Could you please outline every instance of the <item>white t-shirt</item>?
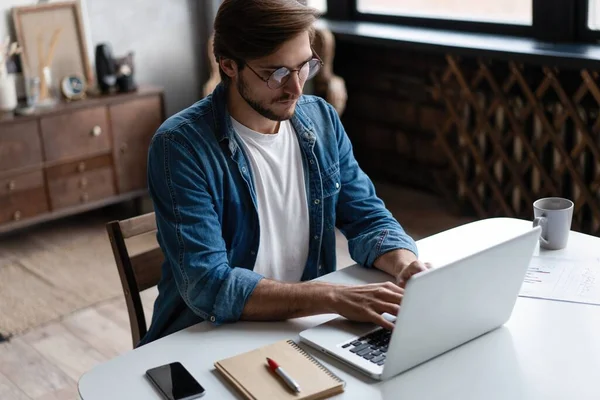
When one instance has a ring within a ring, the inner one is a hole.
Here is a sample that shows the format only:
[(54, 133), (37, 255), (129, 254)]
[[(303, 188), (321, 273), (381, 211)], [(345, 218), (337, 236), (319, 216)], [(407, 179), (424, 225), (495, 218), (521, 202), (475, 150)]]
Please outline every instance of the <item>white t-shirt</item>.
[(264, 134), (251, 130), (231, 117), (233, 126), (241, 139), (248, 155), (253, 176), (257, 200), (260, 234), (259, 247), (254, 271), (270, 279), (289, 282), (296, 282), (300, 281), (307, 260), (309, 247), (309, 218), (302, 157), (297, 137), (293, 127), (288, 120), (280, 122), (279, 131), (274, 134)]

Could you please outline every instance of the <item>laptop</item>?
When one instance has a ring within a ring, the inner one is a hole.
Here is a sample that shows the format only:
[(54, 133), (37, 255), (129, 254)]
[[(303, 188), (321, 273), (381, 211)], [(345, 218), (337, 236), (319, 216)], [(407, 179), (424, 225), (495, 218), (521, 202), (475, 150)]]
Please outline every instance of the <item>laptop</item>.
[[(375, 379), (384, 380), (416, 366), (501, 326), (509, 319), (515, 304), (529, 264), (537, 245), (541, 228), (536, 227), (512, 238), (448, 264), (418, 273), (408, 280), (399, 312), (395, 318), (395, 328), (391, 331), (369, 323), (358, 323), (339, 317), (301, 332), (300, 341), (332, 356)], [(392, 321), (395, 317), (388, 314)]]

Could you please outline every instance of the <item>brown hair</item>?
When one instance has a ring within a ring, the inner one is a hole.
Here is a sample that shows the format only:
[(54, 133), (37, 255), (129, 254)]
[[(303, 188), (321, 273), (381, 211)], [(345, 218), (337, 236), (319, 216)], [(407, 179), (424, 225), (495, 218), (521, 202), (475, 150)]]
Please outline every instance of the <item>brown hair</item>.
[[(265, 57), (276, 52), (283, 43), (304, 32), (309, 31), (311, 43), (314, 37), (313, 24), (319, 16), (319, 12), (315, 9), (305, 6), (297, 0), (224, 0), (217, 13), (214, 23), (214, 40), (213, 51), (217, 62), (222, 58), (233, 59), (237, 64), (239, 69), (243, 68), (247, 60)], [(230, 78), (218, 67), (223, 82), (228, 83)]]

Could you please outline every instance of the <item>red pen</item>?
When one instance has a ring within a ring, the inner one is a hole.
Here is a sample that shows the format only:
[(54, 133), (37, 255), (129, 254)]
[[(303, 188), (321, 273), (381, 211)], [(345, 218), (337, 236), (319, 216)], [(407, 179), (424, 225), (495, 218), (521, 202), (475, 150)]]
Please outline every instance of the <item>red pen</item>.
[(293, 390), (297, 392), (301, 391), (300, 387), (297, 382), (282, 369), (273, 359), (267, 358), (268, 364), (271, 370), (281, 377), (288, 386)]

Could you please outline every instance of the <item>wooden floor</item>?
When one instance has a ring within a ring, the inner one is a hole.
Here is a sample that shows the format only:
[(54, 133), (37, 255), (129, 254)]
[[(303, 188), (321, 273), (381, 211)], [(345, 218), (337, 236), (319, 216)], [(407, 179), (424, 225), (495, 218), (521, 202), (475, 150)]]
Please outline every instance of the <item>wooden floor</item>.
[[(118, 297), (79, 311), (45, 325), (37, 327), (0, 345), (0, 400), (69, 400), (77, 398), (77, 382), (80, 376), (98, 364), (124, 353), (132, 348), (127, 311), (123, 297)], [(395, 216), (403, 225), (405, 229), (417, 239), (469, 221), (464, 218), (458, 218), (449, 214), (443, 202), (417, 192), (381, 185), (378, 189), (378, 193)], [(338, 234), (338, 265), (342, 266), (351, 263), (343, 237)], [(147, 320), (151, 316), (152, 305), (156, 294), (156, 289), (150, 289), (142, 294)]]
[[(77, 381), (81, 375), (100, 363), (115, 357), (131, 349), (132, 345), (127, 312), (124, 299), (120, 297), (77, 312), (62, 319), (34, 329), (20, 336), (11, 338), (9, 342), (0, 343), (0, 400), (72, 400), (78, 398)], [(142, 294), (147, 316), (151, 316), (151, 309), (156, 293), (156, 289), (149, 289)]]

